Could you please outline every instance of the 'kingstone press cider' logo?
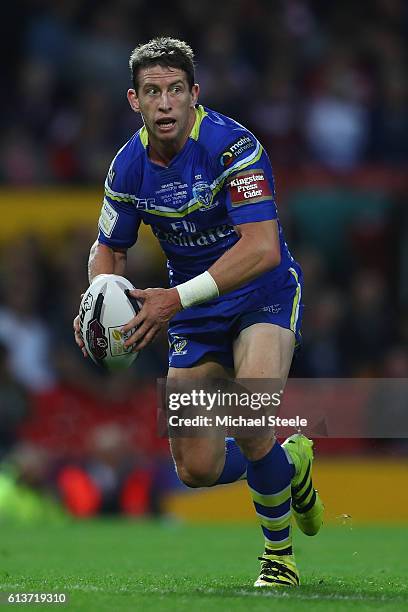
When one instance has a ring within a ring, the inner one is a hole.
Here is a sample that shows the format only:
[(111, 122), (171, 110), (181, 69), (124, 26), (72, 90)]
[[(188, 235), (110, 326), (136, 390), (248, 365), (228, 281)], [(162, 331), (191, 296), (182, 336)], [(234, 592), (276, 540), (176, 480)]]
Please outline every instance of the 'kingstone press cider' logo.
[(200, 204), (199, 211), (205, 211), (210, 210), (216, 206), (218, 202), (213, 202), (213, 193), (209, 184), (204, 181), (198, 181), (193, 185), (192, 189), (193, 195)]

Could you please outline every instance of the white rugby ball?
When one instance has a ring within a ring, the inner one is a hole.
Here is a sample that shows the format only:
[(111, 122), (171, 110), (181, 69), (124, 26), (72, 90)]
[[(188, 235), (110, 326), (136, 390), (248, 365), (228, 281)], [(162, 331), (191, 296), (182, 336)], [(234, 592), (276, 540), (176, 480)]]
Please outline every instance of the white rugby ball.
[(85, 347), (89, 355), (95, 363), (109, 370), (121, 370), (130, 366), (138, 356), (138, 352), (132, 352), (132, 347), (124, 347), (124, 341), (130, 337), (135, 330), (124, 333), (120, 331), (121, 327), (129, 322), (139, 311), (141, 307), (140, 303), (125, 292), (136, 288), (126, 278), (113, 274), (101, 274), (95, 278), (85, 293), (81, 302), (79, 314), (80, 318), (80, 328)]

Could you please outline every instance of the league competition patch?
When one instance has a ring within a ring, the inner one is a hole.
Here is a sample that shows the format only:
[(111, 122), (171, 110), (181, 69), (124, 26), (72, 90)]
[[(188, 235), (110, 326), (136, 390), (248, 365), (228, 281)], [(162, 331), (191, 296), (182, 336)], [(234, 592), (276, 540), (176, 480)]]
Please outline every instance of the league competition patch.
[(99, 227), (103, 233), (107, 237), (111, 237), (114, 228), (118, 219), (119, 215), (115, 210), (109, 203), (105, 197), (103, 204), (99, 220)]
[(245, 204), (261, 202), (261, 201), (273, 199), (272, 191), (269, 182), (262, 169), (251, 169), (239, 173), (230, 180), (229, 185), (232, 206), (237, 207)]

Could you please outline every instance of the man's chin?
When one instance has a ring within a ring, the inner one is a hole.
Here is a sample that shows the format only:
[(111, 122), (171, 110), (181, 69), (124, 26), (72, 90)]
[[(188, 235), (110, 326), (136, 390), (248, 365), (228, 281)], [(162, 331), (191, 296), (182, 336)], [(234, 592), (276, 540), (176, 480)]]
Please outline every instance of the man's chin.
[(181, 148), (183, 140), (179, 133), (175, 133), (173, 134), (160, 134), (156, 136), (156, 142), (161, 145), (169, 147), (169, 150), (177, 152)]
[(169, 133), (156, 132), (156, 139), (160, 141), (176, 141), (179, 139), (179, 135), (177, 131), (173, 131)]

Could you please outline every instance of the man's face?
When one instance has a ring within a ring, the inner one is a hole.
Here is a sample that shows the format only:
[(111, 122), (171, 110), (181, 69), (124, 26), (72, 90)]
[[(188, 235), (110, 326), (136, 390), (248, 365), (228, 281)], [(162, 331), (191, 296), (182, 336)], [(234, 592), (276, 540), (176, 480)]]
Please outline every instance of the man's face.
[(191, 122), (194, 115), (193, 110), (198, 98), (199, 87), (195, 84), (190, 91), (185, 71), (179, 69), (157, 65), (140, 70), (138, 76), (138, 91), (128, 90), (128, 100), (133, 110), (141, 113), (150, 136), (163, 143), (181, 141), (188, 136), (192, 126)]

